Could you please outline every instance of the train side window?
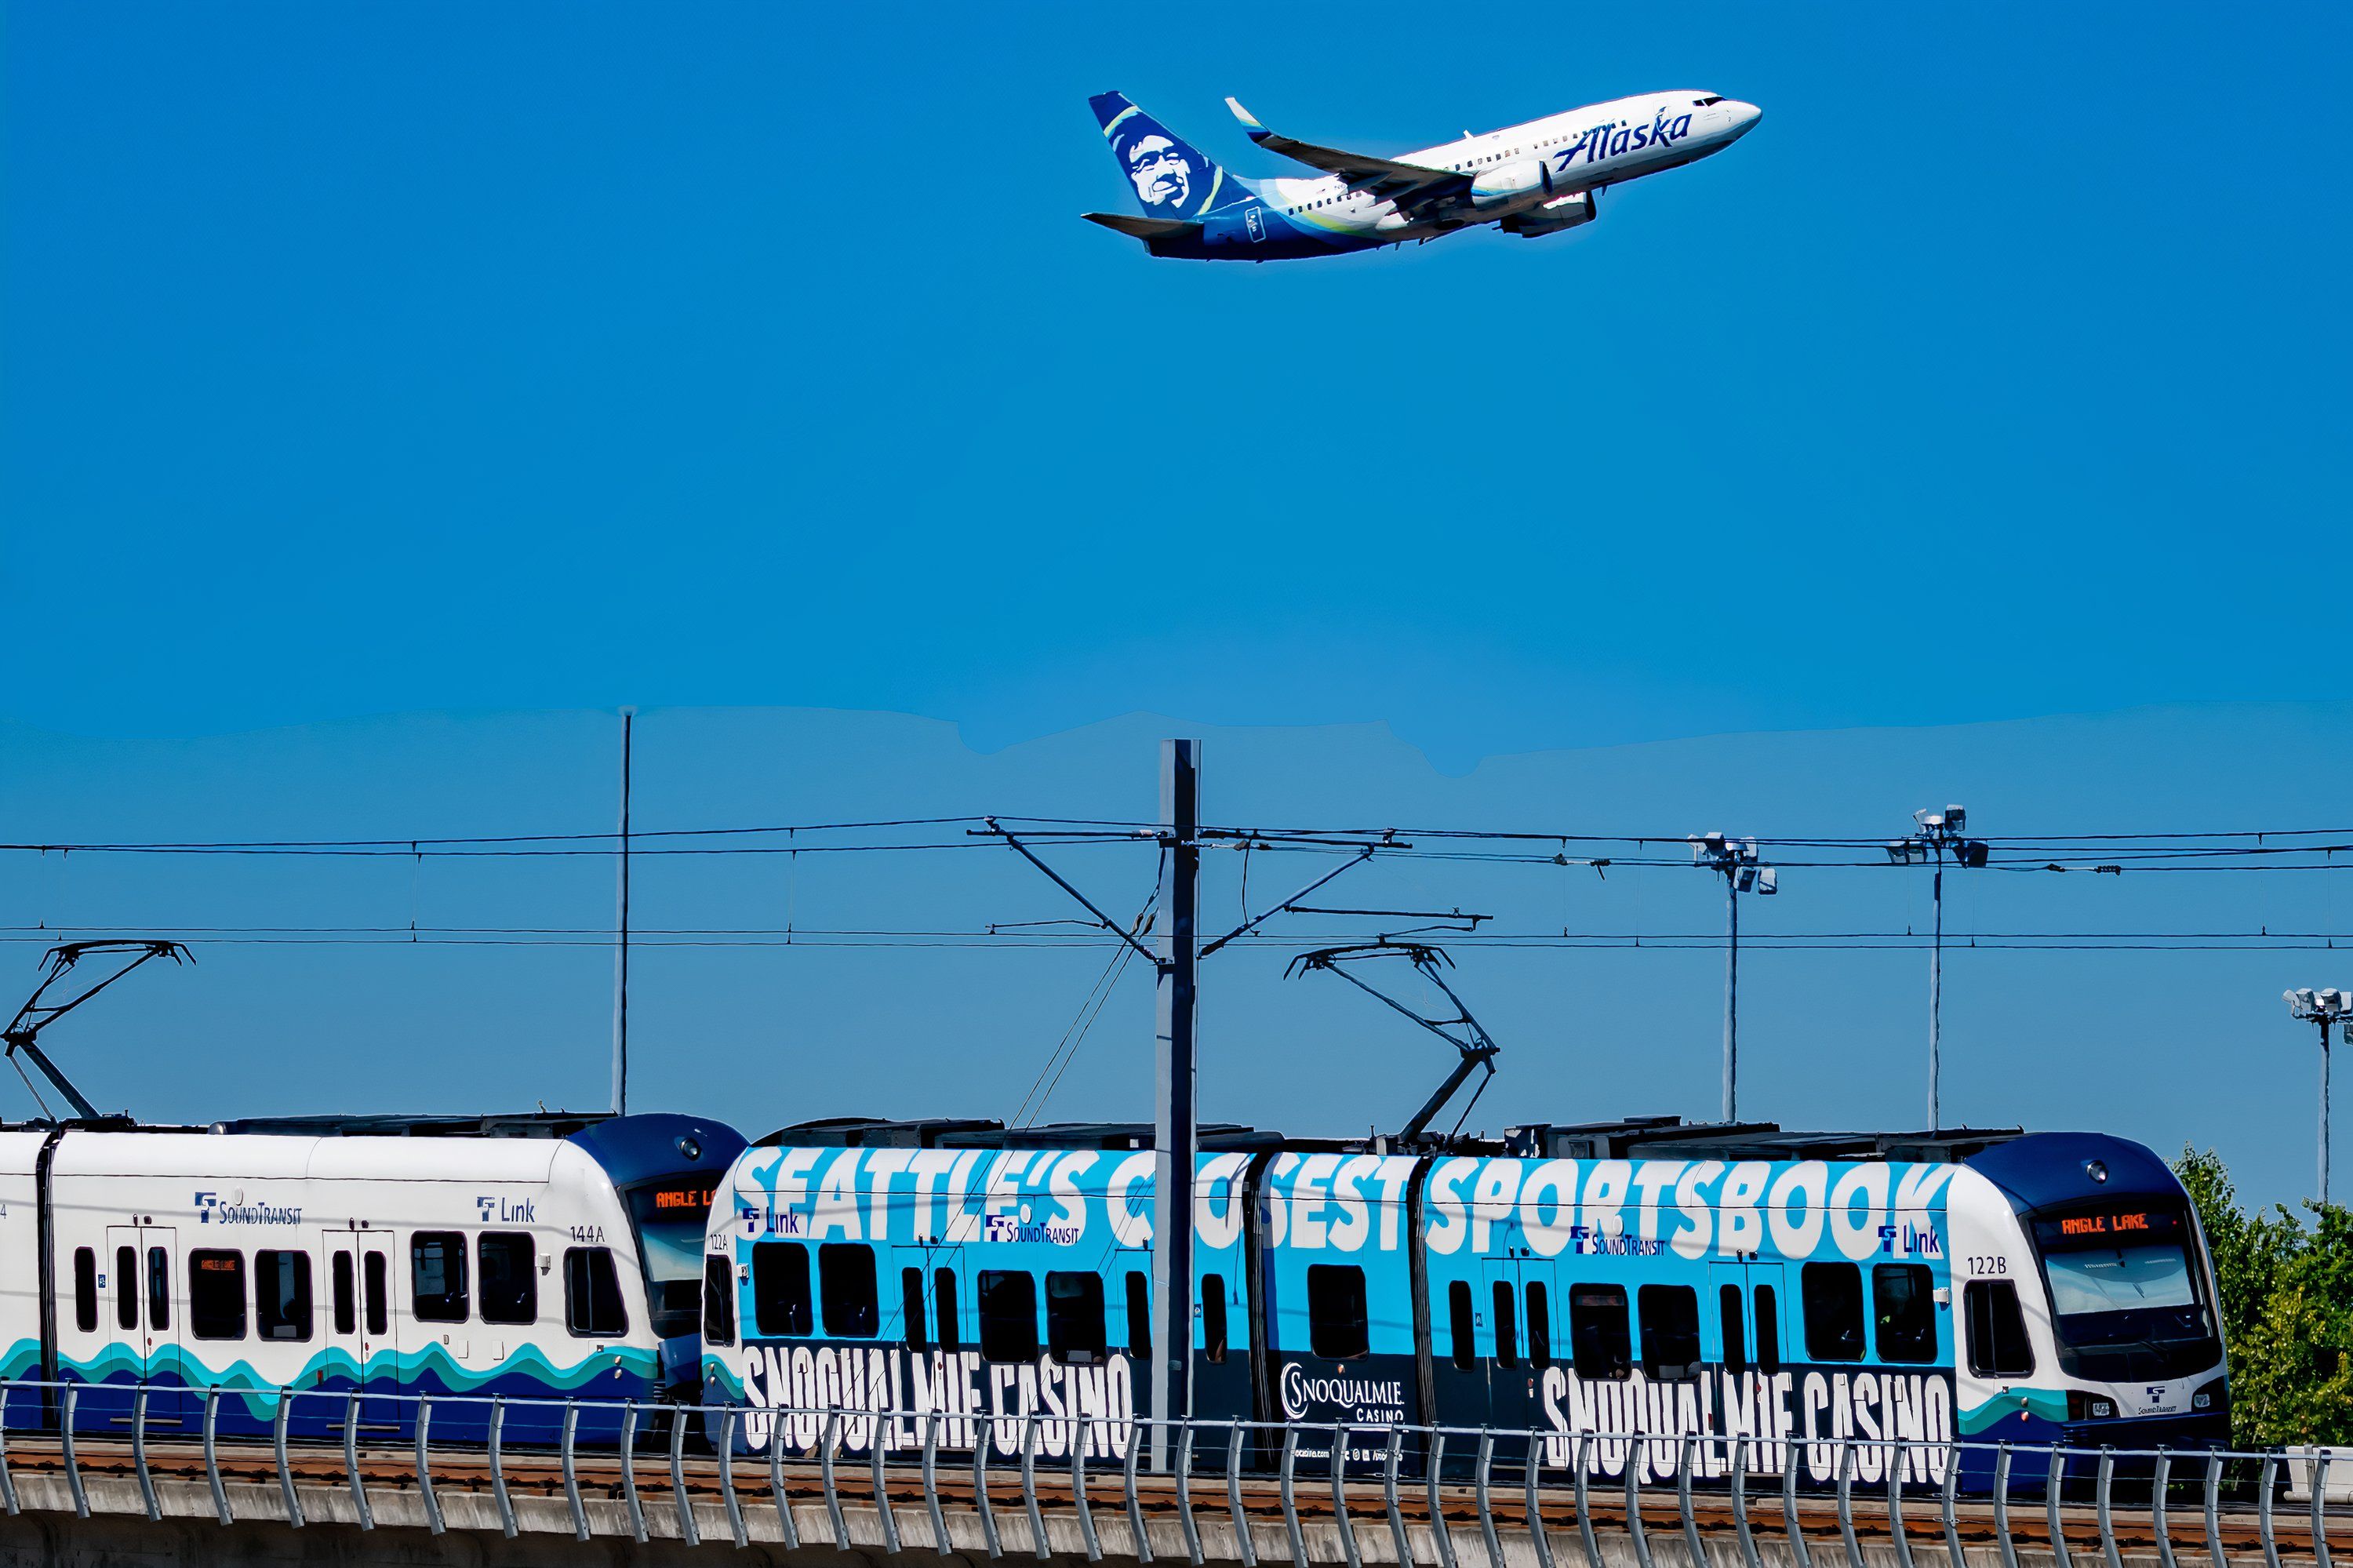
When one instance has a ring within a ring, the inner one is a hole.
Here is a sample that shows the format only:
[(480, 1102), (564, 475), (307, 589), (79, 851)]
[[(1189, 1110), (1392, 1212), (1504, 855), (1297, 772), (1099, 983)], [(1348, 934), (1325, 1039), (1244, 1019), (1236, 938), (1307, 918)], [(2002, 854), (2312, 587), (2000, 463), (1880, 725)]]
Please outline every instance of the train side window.
[(331, 1265), (331, 1301), (332, 1330), (337, 1336), (350, 1336), (357, 1332), (357, 1317), (352, 1253), (338, 1250), (332, 1255)]
[[(1204, 1275), (1201, 1280), (1204, 1348), (1206, 1359), (1212, 1363), (1222, 1364), (1228, 1356), (1229, 1332), (1226, 1288), (1221, 1275)], [(1150, 1332), (1148, 1325), (1145, 1336), (1145, 1352), (1149, 1354)]]
[(1540, 1281), (1531, 1281), (1525, 1286), (1528, 1358), (1531, 1364), (1539, 1366), (1549, 1365), (1552, 1359), (1548, 1294), (1546, 1285)]
[(138, 1327), (137, 1249), (128, 1245), (116, 1247), (114, 1262), (114, 1292), (116, 1306), (116, 1319), (120, 1330), (132, 1330)]
[(380, 1337), (388, 1333), (389, 1308), (388, 1264), (385, 1253), (371, 1251), (365, 1254), (363, 1266), (364, 1298), (366, 1332), (371, 1336)]
[(705, 1255), (702, 1287), (702, 1332), (705, 1343), (726, 1347), (735, 1340), (735, 1308), (733, 1272), (730, 1259), (723, 1255)]
[(1573, 1367), (1580, 1378), (1623, 1380), (1629, 1376), (1632, 1360), (1627, 1298), (1622, 1286), (1572, 1286), (1569, 1299), (1569, 1328)]
[(1103, 1360), (1108, 1350), (1102, 1276), (1093, 1273), (1051, 1271), (1046, 1277), (1049, 1354), (1066, 1364), (1096, 1364)]
[(1990, 1377), (2021, 1377), (2034, 1372), (2035, 1360), (2014, 1283), (2008, 1281), (1975, 1281), (1965, 1286), (1964, 1305), (1970, 1370), (1976, 1375)]
[(980, 1349), (984, 1361), (1014, 1364), (1034, 1361), (1039, 1353), (1035, 1279), (1028, 1271), (984, 1270), (977, 1277), (977, 1301), (980, 1321)]
[(1900, 1363), (1934, 1361), (1937, 1352), (1934, 1286), (1929, 1267), (1919, 1264), (1883, 1264), (1873, 1266), (1873, 1278), (1876, 1355), (1881, 1361)]
[(79, 1247), (74, 1253), (74, 1283), (76, 1326), (80, 1332), (96, 1332), (99, 1325), (98, 1273), (95, 1251), (89, 1247)]
[(171, 1281), (171, 1264), (169, 1249), (163, 1246), (150, 1246), (148, 1253), (148, 1301), (150, 1328), (160, 1330), (168, 1330), (171, 1325), (170, 1296)]
[(194, 1338), (214, 1340), (242, 1340), (246, 1335), (245, 1256), (239, 1252), (226, 1250), (201, 1250), (190, 1252), (190, 1297), (189, 1327)]
[(926, 1330), (927, 1326), (923, 1292), (923, 1272), (920, 1267), (906, 1267), (902, 1269), (902, 1330), (905, 1341), (911, 1349), (927, 1348)]
[(1509, 1281), (1497, 1280), (1492, 1290), (1495, 1342), (1495, 1358), (1499, 1365), (1508, 1366), (1516, 1364), (1518, 1358), (1515, 1291)]
[(1748, 1367), (1741, 1289), (1736, 1284), (1725, 1283), (1719, 1287), (1719, 1311), (1722, 1343), (1722, 1365), (1726, 1372), (1745, 1372)]
[(1758, 1371), (1776, 1373), (1780, 1368), (1780, 1341), (1778, 1319), (1778, 1297), (1774, 1287), (1759, 1284), (1752, 1292), (1757, 1338), (1756, 1359)]
[(808, 1253), (801, 1244), (786, 1242), (758, 1242), (752, 1248), (754, 1314), (757, 1332), (764, 1338), (807, 1337), (812, 1333), (813, 1317)]
[[(565, 1255), (566, 1326), (571, 1335), (580, 1338), (613, 1338), (628, 1333), (628, 1319), (613, 1256), (608, 1247), (569, 1247)], [(370, 1308), (372, 1322), (375, 1308), (372, 1296)]]
[(956, 1275), (951, 1268), (942, 1267), (934, 1270), (934, 1308), (938, 1345), (944, 1350), (958, 1350), (962, 1345)]
[(310, 1256), (307, 1252), (262, 1250), (253, 1255), (257, 1337), (275, 1340), (308, 1340), (313, 1336), (314, 1319)]
[(536, 1321), (536, 1260), (533, 1238), (524, 1233), (486, 1233), (479, 1236), (477, 1245), (480, 1274), (480, 1310), (483, 1322), (528, 1325)]
[(1862, 1359), (1864, 1344), (1862, 1299), (1859, 1269), (1853, 1263), (1807, 1263), (1801, 1269), (1802, 1307), (1808, 1355), (1813, 1361), (1853, 1361)]
[(465, 1237), (458, 1233), (418, 1232), (411, 1237), (412, 1315), (420, 1321), (464, 1322), (470, 1315)]
[(1660, 1381), (1687, 1381), (1698, 1377), (1702, 1365), (1699, 1311), (1695, 1289), (1687, 1286), (1642, 1286), (1637, 1295), (1642, 1367), (1647, 1376)]
[(1471, 1288), (1466, 1281), (1450, 1281), (1448, 1291), (1449, 1350), (1451, 1362), (1459, 1370), (1469, 1370), (1476, 1363), (1475, 1315)]
[(879, 1301), (873, 1248), (860, 1243), (829, 1243), (819, 1245), (818, 1257), (821, 1315), (825, 1332), (828, 1337), (871, 1338), (879, 1331)]
[[(1147, 1360), (1150, 1352), (1151, 1299), (1148, 1277), (1141, 1270), (1130, 1270), (1126, 1272), (1124, 1287), (1127, 1320), (1127, 1350), (1130, 1357), (1139, 1361)], [(1202, 1280), (1205, 1337), (1208, 1312), (1208, 1287), (1218, 1277), (1208, 1276)], [(1221, 1343), (1210, 1360), (1223, 1361), (1223, 1348)]]
[(1311, 1350), (1316, 1356), (1337, 1360), (1362, 1358), (1370, 1352), (1365, 1273), (1358, 1266), (1313, 1265), (1306, 1270)]

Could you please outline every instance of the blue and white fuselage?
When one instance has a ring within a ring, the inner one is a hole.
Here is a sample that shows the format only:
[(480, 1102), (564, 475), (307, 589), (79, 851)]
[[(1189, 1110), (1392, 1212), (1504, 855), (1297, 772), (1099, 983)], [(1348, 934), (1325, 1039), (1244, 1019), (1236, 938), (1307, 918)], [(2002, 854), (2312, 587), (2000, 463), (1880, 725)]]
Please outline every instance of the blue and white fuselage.
[(1429, 238), (1487, 222), (1530, 238), (1590, 222), (1599, 189), (1694, 162), (1733, 143), (1762, 118), (1757, 107), (1707, 92), (1676, 91), (1612, 101), (1387, 159), (1298, 141), (1270, 131), (1232, 99), (1228, 103), (1258, 144), (1324, 172), (1312, 178), (1247, 179), (1223, 169), (1116, 92), (1090, 101), (1146, 217), (1086, 214), (1091, 220), (1143, 239), (1153, 255), (1201, 259), (1262, 260), (1332, 254)]

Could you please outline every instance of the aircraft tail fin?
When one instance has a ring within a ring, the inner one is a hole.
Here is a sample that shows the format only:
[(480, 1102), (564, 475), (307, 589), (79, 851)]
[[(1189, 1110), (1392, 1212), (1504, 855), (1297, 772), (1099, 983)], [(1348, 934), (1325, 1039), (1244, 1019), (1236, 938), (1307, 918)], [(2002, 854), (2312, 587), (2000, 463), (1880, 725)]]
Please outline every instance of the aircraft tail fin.
[(1219, 205), (1247, 193), (1250, 187), (1117, 92), (1107, 92), (1090, 99), (1106, 140), (1144, 212), (1151, 218), (1192, 221)]

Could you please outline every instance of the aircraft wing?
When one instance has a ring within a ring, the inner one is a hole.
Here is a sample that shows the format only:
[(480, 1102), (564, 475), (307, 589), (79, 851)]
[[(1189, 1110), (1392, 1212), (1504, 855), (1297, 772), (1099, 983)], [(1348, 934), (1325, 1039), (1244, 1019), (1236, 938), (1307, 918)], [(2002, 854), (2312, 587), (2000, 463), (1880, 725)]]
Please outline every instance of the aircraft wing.
[(1256, 144), (1324, 172), (1342, 175), (1355, 187), (1410, 207), (1438, 196), (1452, 195), (1470, 185), (1469, 176), (1454, 171), (1403, 163), (1302, 142), (1270, 131), (1236, 100), (1229, 96), (1226, 103)]

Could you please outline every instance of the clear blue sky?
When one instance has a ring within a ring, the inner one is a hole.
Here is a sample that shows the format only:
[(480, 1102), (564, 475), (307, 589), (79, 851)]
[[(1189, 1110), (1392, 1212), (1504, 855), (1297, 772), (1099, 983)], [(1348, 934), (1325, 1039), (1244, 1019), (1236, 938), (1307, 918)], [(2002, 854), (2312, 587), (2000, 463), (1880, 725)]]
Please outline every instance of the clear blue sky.
[[(1243, 7), (630, 8), (311, 5), (6, 9), (0, 484), (5, 484), (8, 711), (62, 729), (193, 731), (418, 706), (776, 702), (909, 711), (957, 721), (989, 746), (1142, 707), (1240, 723), (1384, 719), (1453, 768), (1495, 750), (1757, 727), (1998, 717), (2163, 700), (2327, 696), (2343, 690), (2343, 620), (2292, 590), (2343, 526), (2348, 25), (2343, 7)], [(1117, 86), (1244, 172), (1278, 173), (1225, 115), (1226, 92), (1293, 132), (1384, 153), (1636, 90), (1688, 84), (1760, 102), (1764, 124), (1725, 156), (1610, 195), (1592, 228), (1536, 243), (1482, 233), (1403, 253), (1252, 269), (1157, 261), (1075, 217), (1124, 196), (1083, 100)]]
[[(2353, 755), (2346, 707), (2163, 709), (2112, 720), (1965, 726), (2148, 705), (2343, 699), (2353, 630), (2337, 572), (2346, 522), (2348, 16), (2341, 6), (1180, 8), (4, 7), (0, 52), (0, 838), (595, 830), (611, 807), (608, 709), (618, 703), (885, 710), (949, 722), (992, 766), (911, 720), (649, 716), (649, 820), (674, 826), (967, 809), (1148, 814), (1152, 736), (1166, 726), (1386, 724), (1439, 771), (1372, 731), (1214, 731), (1221, 814), (1561, 822), (1645, 831), (1892, 832), (1930, 800), (1968, 799), (1995, 832), (2316, 824), (2335, 818)], [(447, 1101), (456, 1075), (485, 1103), (599, 1097), (607, 983), (596, 951), (220, 947), (87, 1035), (105, 1094), (153, 1115)], [(1084, 98), (1117, 87), (1243, 173), (1281, 173), (1224, 115), (1226, 92), (1292, 133), (1386, 154), (1625, 93), (1688, 85), (1761, 103), (1764, 124), (1724, 156), (1607, 196), (1596, 226), (1535, 243), (1481, 233), (1409, 251), (1254, 269), (1158, 261), (1076, 216), (1124, 199)], [(2283, 984), (2346, 982), (2323, 956), (1987, 955), (1954, 1000), (1980, 1054), (1953, 1089), (1964, 1114), (2218, 1142), (2265, 1197), (2303, 1192), (2312, 1130)], [(704, 1108), (714, 1060), (747, 1122), (850, 1108), (1009, 1111), (1102, 959), (892, 951), (779, 959), (688, 949), (647, 959), (641, 1028), (666, 1100)], [(0, 865), (0, 923), (59, 927), (349, 923), (592, 926), (610, 914), (604, 872), (502, 881), (484, 867), (357, 872), (52, 859)], [(1550, 1040), (1544, 1113), (1712, 1108), (1716, 959), (1643, 953), (1483, 972), (1523, 1065)], [(1910, 953), (1757, 960), (1759, 1108), (1792, 1120), (1906, 1120), (1915, 1102), (1920, 966)], [(1276, 979), (1278, 965), (1216, 1003), (1217, 1048), (1265, 1069), (1270, 1099), (1208, 1109), (1324, 1131), (1387, 1118), (1430, 1064)], [(1978, 927), (2347, 929), (2335, 876), (2021, 883)], [(718, 884), (672, 867), (648, 895), (670, 925), (767, 925), (795, 897), (838, 924), (1042, 918), (1063, 911), (1018, 875)], [(1705, 929), (1715, 906), (1698, 878), (1593, 885), (1525, 920)], [(1129, 980), (1056, 1112), (1135, 1112), (1148, 1001)], [(1782, 898), (1770, 918), (1813, 930), (1918, 919), (1917, 889), (1885, 880)], [(1512, 754), (1767, 731), (1835, 731), (1491, 761)], [(541, 710), (540, 717), (321, 723), (416, 710)], [(1490, 889), (1431, 876), (1391, 894), (1477, 904)], [(2294, 1090), (2211, 1066), (2277, 1060)], [(843, 1041), (903, 1048), (881, 1076)]]

